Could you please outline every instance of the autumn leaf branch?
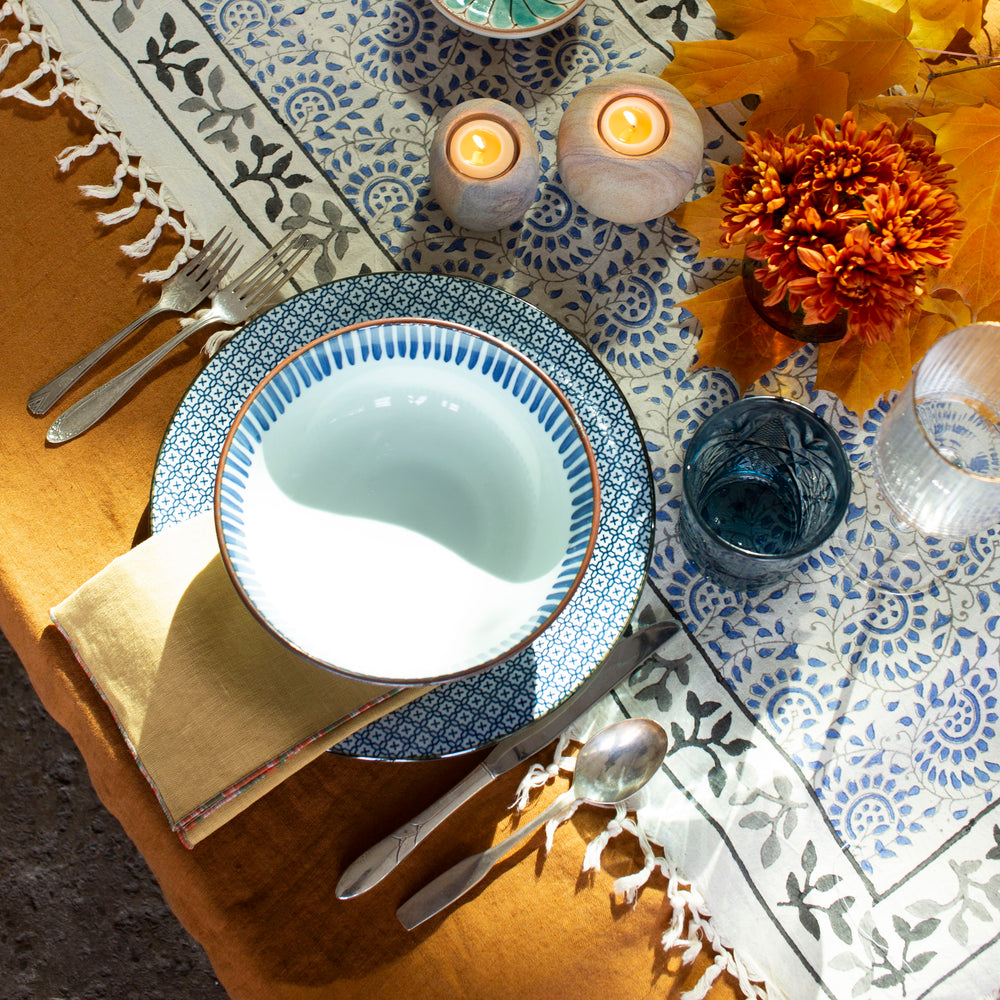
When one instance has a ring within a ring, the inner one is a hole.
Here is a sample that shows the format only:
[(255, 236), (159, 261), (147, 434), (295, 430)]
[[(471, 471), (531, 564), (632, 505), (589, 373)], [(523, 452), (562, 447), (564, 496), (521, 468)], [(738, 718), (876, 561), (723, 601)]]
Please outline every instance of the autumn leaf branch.
[[(1000, 73), (985, 72), (997, 68), (1000, 58), (992, 54), (993, 0), (912, 0), (898, 7), (898, 0), (769, 0), (711, 0), (723, 38), (674, 43), (674, 59), (662, 74), (697, 107), (705, 108), (755, 95), (757, 106), (745, 124), (748, 131), (785, 133), (800, 123), (810, 127), (817, 115), (838, 120), (850, 109), (867, 129), (887, 120), (898, 126), (909, 119), (933, 144), (943, 161), (952, 165), (956, 192), (967, 227), (952, 251), (952, 264), (932, 274), (920, 307), (892, 342), (869, 346), (854, 340), (823, 346), (817, 352), (816, 386), (835, 392), (853, 411), (864, 412), (885, 393), (903, 386), (913, 366), (936, 339), (955, 326), (974, 321), (1000, 320)], [(682, 303), (702, 322), (698, 364), (727, 366), (744, 388), (802, 345), (772, 332), (739, 301), (733, 280)], [(715, 188), (707, 195), (670, 213), (676, 222), (699, 240), (702, 257), (733, 257), (736, 251), (720, 245), (720, 188), (727, 165), (714, 163)], [(975, 65), (956, 65), (971, 58)]]

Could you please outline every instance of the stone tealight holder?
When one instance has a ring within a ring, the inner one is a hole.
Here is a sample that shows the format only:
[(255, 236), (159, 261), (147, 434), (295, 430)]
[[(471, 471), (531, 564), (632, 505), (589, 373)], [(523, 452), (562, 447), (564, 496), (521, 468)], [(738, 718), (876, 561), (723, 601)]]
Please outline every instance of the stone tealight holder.
[[(444, 116), (434, 135), (428, 152), (432, 195), (447, 215), (461, 226), (476, 231), (493, 231), (507, 227), (522, 217), (534, 201), (540, 176), (540, 163), (535, 137), (523, 115), (504, 103), (490, 98), (465, 101), (452, 109)], [(490, 148), (482, 150), (488, 162), (484, 165), (463, 154), (478, 124), (491, 141)]]
[[(678, 205), (693, 187), (702, 170), (704, 138), (702, 126), (691, 104), (670, 83), (642, 72), (613, 73), (585, 87), (571, 101), (560, 122), (557, 147), (559, 173), (569, 197), (593, 214), (619, 224), (635, 225), (664, 215)], [(634, 136), (616, 134), (609, 130), (609, 123), (632, 103), (646, 120), (639, 123)]]

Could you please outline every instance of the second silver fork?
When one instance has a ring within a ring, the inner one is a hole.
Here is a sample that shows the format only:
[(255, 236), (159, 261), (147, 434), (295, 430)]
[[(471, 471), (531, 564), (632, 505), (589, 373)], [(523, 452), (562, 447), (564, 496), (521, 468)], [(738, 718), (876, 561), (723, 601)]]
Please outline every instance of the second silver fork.
[(141, 326), (158, 314), (165, 312), (188, 313), (216, 291), (241, 249), (234, 247), (235, 239), (223, 228), (206, 243), (200, 252), (163, 285), (159, 301), (117, 333), (103, 342), (78, 361), (35, 391), (28, 398), (28, 410), (34, 415), (43, 415), (98, 362)]
[(265, 253), (245, 271), (213, 296), (211, 308), (204, 316), (186, 326), (154, 351), (77, 402), (56, 419), (47, 432), (46, 441), (56, 444), (71, 440), (91, 427), (168, 354), (198, 330), (215, 323), (234, 326), (249, 320), (267, 305), (276, 291), (293, 276), (316, 244), (306, 236), (290, 233)]

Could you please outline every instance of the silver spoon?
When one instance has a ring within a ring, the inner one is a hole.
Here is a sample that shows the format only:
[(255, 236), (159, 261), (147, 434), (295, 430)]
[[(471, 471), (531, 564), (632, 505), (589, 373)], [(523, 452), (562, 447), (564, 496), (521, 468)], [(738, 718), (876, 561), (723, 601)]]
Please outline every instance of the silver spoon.
[(397, 910), (397, 916), (406, 929), (412, 929), (439, 912), (460, 897), (484, 878), (491, 868), (511, 847), (527, 838), (578, 799), (596, 805), (614, 805), (625, 800), (642, 788), (653, 776), (664, 759), (668, 743), (666, 733), (660, 725), (649, 719), (628, 719), (611, 725), (594, 735), (581, 749), (576, 759), (574, 784), (539, 815), (499, 843), (458, 863), (417, 892)]

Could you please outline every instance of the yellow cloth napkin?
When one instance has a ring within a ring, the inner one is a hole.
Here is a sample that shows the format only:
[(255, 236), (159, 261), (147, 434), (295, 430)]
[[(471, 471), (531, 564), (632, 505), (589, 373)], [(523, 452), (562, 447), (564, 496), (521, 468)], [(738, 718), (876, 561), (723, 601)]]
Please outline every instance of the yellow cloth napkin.
[(427, 688), (394, 688), (341, 678), (301, 658), (273, 638), (251, 615), (234, 588), (219, 554), (211, 512), (161, 531), (108, 566), (49, 612), (112, 712), (139, 765), (155, 791), (173, 829), (190, 848), (301, 767), (366, 724), (421, 695)]

